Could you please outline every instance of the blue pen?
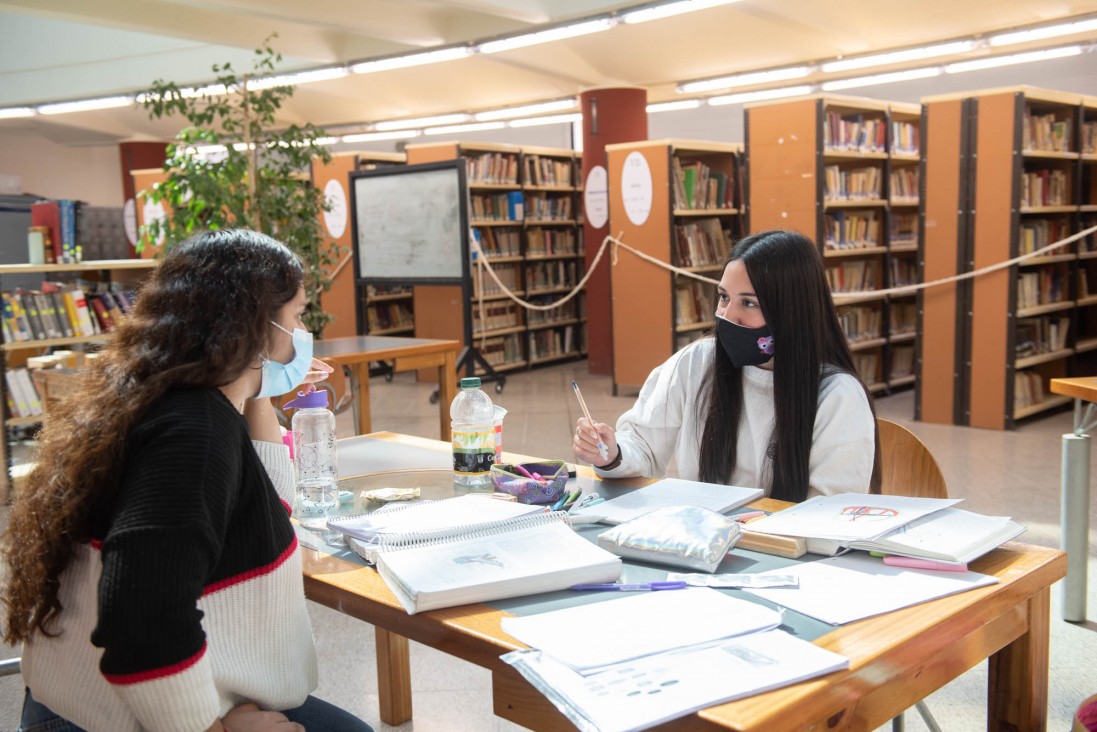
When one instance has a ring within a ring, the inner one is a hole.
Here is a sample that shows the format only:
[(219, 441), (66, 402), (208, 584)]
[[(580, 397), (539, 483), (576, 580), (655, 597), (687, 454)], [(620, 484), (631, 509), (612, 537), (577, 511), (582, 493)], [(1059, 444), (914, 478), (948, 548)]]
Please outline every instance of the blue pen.
[(582, 584), (573, 585), (568, 589), (572, 590), (611, 591), (651, 591), (685, 589), (689, 585), (683, 581), (663, 581), (661, 582), (633, 583)]
[(559, 510), (564, 506), (575, 501), (581, 492), (581, 488), (577, 486), (573, 491), (569, 492), (566, 490), (559, 500), (550, 508), (553, 511)]

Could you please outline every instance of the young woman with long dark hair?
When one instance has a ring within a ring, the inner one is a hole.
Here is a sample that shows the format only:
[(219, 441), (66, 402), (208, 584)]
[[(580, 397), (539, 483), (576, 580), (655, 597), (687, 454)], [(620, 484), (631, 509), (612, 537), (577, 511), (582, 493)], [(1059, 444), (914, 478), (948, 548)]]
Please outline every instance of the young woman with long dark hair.
[[(772, 498), (798, 502), (814, 494), (879, 491), (878, 440), (872, 399), (854, 367), (827, 284), (821, 257), (813, 241), (795, 232), (767, 231), (748, 236), (733, 247), (718, 288), (715, 336), (701, 339), (674, 354), (648, 377), (634, 406), (619, 418), (616, 428), (579, 418), (572, 443), (576, 458), (591, 463), (603, 477), (671, 475), (700, 481), (764, 488)], [(608, 450), (609, 462), (598, 453), (599, 436)]]
[(369, 732), (369, 725), (310, 695), (317, 683), (317, 664), (304, 596), (300, 555), (288, 514), (294, 487), (293, 473), (269, 397), (323, 377), (329, 368), (312, 359), (311, 337), (300, 320), (305, 308), (302, 265), (292, 252), (272, 238), (245, 229), (202, 233), (172, 249), (142, 287), (133, 313), (118, 326), (100, 355), (87, 369), (79, 392), (51, 409), (40, 436), (36, 467), (14, 501), (3, 550), (7, 566), (5, 642), (23, 642), (22, 671), (27, 687), (21, 730), (138, 732), (144, 730), (259, 732), (263, 730)]

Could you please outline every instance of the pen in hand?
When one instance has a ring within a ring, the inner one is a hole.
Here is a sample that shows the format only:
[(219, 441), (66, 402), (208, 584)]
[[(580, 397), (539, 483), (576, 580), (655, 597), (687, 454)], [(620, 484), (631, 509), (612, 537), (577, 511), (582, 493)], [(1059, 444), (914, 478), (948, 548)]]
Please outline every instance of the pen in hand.
[[(594, 423), (578, 385), (576, 381), (572, 380), (572, 385), (584, 416), (594, 430)], [(609, 460), (608, 450), (603, 441), (600, 434), (596, 433), (598, 436), (597, 448), (600, 455), (605, 462)]]

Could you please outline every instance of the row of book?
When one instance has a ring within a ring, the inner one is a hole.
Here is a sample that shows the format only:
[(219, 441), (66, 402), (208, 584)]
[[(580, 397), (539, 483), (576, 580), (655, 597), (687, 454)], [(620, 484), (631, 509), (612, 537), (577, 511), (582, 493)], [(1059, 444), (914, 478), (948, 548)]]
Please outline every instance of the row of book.
[(890, 352), (889, 373), (889, 380), (894, 380), (914, 375), (914, 347), (910, 345), (904, 345), (902, 346), (893, 346)]
[(1045, 379), (1039, 372), (1021, 369), (1015, 372), (1014, 381), (1014, 409), (1020, 409), (1040, 404), (1047, 399), (1045, 388)]
[(573, 186), (573, 163), (569, 160), (562, 160), (534, 155), (525, 155), (524, 160), (524, 183), (528, 185), (543, 186)]
[[(531, 327), (556, 323), (573, 321), (577, 319), (585, 318), (585, 299), (576, 297), (550, 310), (528, 310), (526, 314), (527, 324)], [(534, 305), (546, 305), (557, 300), (552, 297), (529, 298)]]
[(1026, 108), (1023, 117), (1022, 133), (1024, 150), (1062, 152), (1070, 151), (1072, 123), (1069, 117), (1058, 117), (1056, 113), (1034, 114), (1030, 108)]
[(477, 303), (472, 306), (473, 333), (477, 335), (508, 328), (518, 327), (522, 325), (522, 317), (518, 304), (510, 300), (499, 300), (486, 303), (481, 307)]
[[(492, 269), (499, 280), (511, 291), (517, 291), (519, 287), (519, 273), (517, 264), (511, 263), (492, 264)], [(504, 292), (490, 275), (484, 274), (483, 278), (479, 276), (473, 277), (473, 297), (498, 295)]]
[(1025, 171), (1022, 176), (1021, 195), (1021, 207), (1064, 205), (1070, 205), (1066, 171), (1061, 170), (1039, 169), (1041, 170)]
[(694, 210), (736, 208), (736, 187), (733, 177), (722, 171), (714, 170), (702, 161), (684, 161), (674, 156), (673, 161), (673, 180), (674, 208)]
[(508, 221), (521, 222), (524, 217), (524, 203), (523, 194), (519, 191), (509, 193), (487, 194), (470, 194), (471, 216), (474, 224), (478, 221)]
[(856, 259), (826, 266), (826, 273), (827, 281), (832, 293), (852, 293), (872, 291), (879, 288), (880, 278), (880, 269), (877, 259)]
[(485, 153), (465, 156), (467, 168), (467, 179), (470, 184), (512, 184), (517, 185), (519, 168), (517, 154), (513, 153), (487, 152)]
[(917, 167), (902, 167), (892, 171), (890, 175), (890, 199), (894, 202), (910, 202), (917, 203), (919, 196), (919, 171)]
[(917, 304), (913, 302), (892, 301), (889, 305), (889, 336), (912, 334), (916, 332), (917, 324)]
[(524, 208), (526, 221), (538, 221), (569, 220), (574, 217), (571, 195), (559, 196), (530, 195), (525, 198)]
[(844, 115), (835, 111), (828, 111), (824, 119), (824, 143), (827, 150), (850, 152), (882, 152), (886, 150), (887, 121), (883, 118), (867, 117), (861, 114), (850, 114)]
[(1082, 152), (1086, 154), (1092, 154), (1097, 153), (1097, 121), (1087, 121), (1083, 124), (1082, 131)]
[(372, 304), (366, 311), (368, 329), (370, 333), (408, 329), (414, 326), (414, 317), (412, 309), (402, 302), (381, 302)]
[(1058, 351), (1065, 349), (1069, 332), (1070, 318), (1066, 317), (1036, 317), (1018, 319), (1015, 331), (1015, 358), (1023, 358)]
[(575, 231), (568, 228), (545, 228), (535, 227), (527, 230), (527, 245), (526, 252), (527, 256), (572, 255), (578, 255), (578, 239)]
[(44, 241), (48, 242), (51, 258), (46, 259), (46, 263), (75, 263), (81, 261), (82, 253), (77, 244), (77, 220), (78, 202), (67, 199), (37, 202), (31, 205), (31, 218), (32, 228), (43, 236)]
[(1022, 271), (1019, 275), (1017, 281), (1017, 309), (1021, 309), (1034, 307), (1040, 305), (1061, 302), (1068, 299), (1066, 288), (1065, 270), (1056, 266), (1046, 266), (1028, 271)]
[(484, 254), (488, 257), (509, 257), (521, 255), (521, 236), (519, 228), (503, 227), (483, 227), (473, 229), (472, 234)]
[(916, 284), (918, 281), (917, 265), (913, 259), (907, 258), (893, 257), (890, 261), (890, 267), (891, 279), (889, 285), (892, 287), (898, 287)]
[(867, 386), (871, 386), (880, 382), (880, 352), (871, 350), (863, 352), (854, 352), (852, 355), (855, 369)]
[[(1036, 251), (1069, 235), (1070, 231), (1069, 221), (1064, 217), (1043, 219), (1026, 218), (1021, 222), (1019, 230), (1019, 250), (1022, 254)], [(1058, 254), (1069, 253), (1066, 249), (1050, 252), (1050, 254)]]
[(918, 244), (919, 218), (918, 213), (904, 213), (892, 212), (890, 218), (889, 243), (892, 247), (899, 246), (912, 246)]
[(35, 417), (43, 415), (43, 402), (27, 368), (13, 368), (5, 370), (5, 377), (7, 404), (9, 412), (13, 417)]
[(891, 153), (896, 154), (918, 154), (920, 150), (920, 123), (901, 121), (892, 121), (891, 126)]
[(844, 168), (838, 165), (825, 165), (824, 197), (826, 201), (868, 200), (881, 198), (882, 168), (875, 166), (856, 168)]
[(834, 250), (877, 247), (879, 243), (880, 224), (875, 211), (839, 211), (826, 213), (824, 222), (825, 236), (825, 248)]
[(581, 331), (574, 326), (569, 325), (561, 328), (532, 331), (528, 335), (529, 358), (531, 362), (548, 359), (580, 355), (581, 346), (579, 338)]
[(46, 282), (41, 290), (18, 289), (0, 293), (0, 315), (5, 343), (22, 342), (56, 338), (89, 337), (112, 329), (123, 316), (132, 310), (134, 294), (125, 291), (89, 293), (85, 295), (84, 291), (70, 286)]
[(675, 242), (678, 265), (684, 267), (697, 267), (723, 264), (731, 249), (731, 235), (729, 231), (724, 230), (719, 219), (712, 217), (675, 225)]
[(367, 286), (367, 297), (369, 298), (399, 295), (403, 295), (412, 296), (413, 292), (411, 286), (405, 285), (381, 285), (371, 284)]
[(1089, 274), (1091, 270), (1084, 268), (1079, 268), (1077, 272), (1078, 286), (1077, 298), (1080, 299), (1089, 297), (1092, 292), (1092, 290), (1089, 285)]
[(680, 326), (686, 326), (710, 323), (714, 320), (715, 306), (715, 290), (711, 285), (696, 280), (688, 279), (677, 282), (675, 289), (675, 325)]
[(862, 306), (854, 307), (843, 307), (839, 312), (839, 319), (840, 325), (848, 341), (852, 344), (882, 338), (882, 309)]
[(576, 261), (560, 260), (544, 262), (536, 262), (526, 265), (525, 280), (527, 290), (532, 294), (536, 290), (552, 289), (566, 287), (573, 287), (577, 282)]
[(486, 338), (477, 342), (481, 355), (488, 364), (494, 367), (499, 367), (526, 363), (522, 350), (522, 342), (517, 332), (503, 336)]

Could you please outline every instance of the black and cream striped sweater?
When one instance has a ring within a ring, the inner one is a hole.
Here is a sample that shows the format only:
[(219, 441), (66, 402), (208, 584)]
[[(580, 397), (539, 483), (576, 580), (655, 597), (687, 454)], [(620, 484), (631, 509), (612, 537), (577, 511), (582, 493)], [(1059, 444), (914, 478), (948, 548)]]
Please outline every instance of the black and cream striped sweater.
[(237, 704), (252, 700), (266, 710), (298, 707), (316, 686), (316, 660), (304, 597), (299, 551), (288, 513), (294, 478), (285, 446), (250, 440), (245, 420), (217, 389), (176, 389), (159, 401), (129, 434), (115, 491), (94, 508), (94, 541), (77, 547), (73, 560), (61, 577), (59, 637), (34, 636), (23, 648), (23, 674), (37, 701), (89, 731), (141, 731), (200, 732)]

